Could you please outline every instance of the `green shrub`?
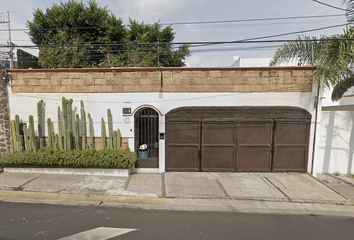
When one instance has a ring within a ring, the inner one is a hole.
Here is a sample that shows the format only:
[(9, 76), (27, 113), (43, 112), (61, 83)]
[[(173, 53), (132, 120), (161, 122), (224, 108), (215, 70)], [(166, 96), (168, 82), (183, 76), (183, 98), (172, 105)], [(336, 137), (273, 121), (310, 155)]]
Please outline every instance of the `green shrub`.
[(134, 165), (137, 160), (137, 154), (127, 149), (113, 149), (99, 150), (91, 149), (67, 151), (60, 149), (55, 149), (44, 148), (34, 152), (15, 153), (0, 155), (0, 166), (7, 167), (19, 166), (20, 167), (31, 167), (35, 166), (42, 167), (65, 167), (88, 168), (128, 168)]

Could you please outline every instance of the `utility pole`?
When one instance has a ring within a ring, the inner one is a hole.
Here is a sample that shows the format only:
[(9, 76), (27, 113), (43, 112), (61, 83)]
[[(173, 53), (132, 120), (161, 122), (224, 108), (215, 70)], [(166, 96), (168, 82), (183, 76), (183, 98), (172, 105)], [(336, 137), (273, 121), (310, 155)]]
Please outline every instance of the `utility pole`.
[(8, 22), (9, 38), (8, 43), (10, 50), (10, 69), (13, 69), (14, 68), (13, 57), (13, 43), (11, 41), (11, 35), (10, 20), (10, 14), (8, 10), (7, 14), (8, 12)]
[(157, 56), (158, 66), (156, 67), (160, 67), (159, 54), (159, 38), (156, 40), (158, 40), (157, 44), (158, 42), (157, 46), (158, 48), (157, 52)]

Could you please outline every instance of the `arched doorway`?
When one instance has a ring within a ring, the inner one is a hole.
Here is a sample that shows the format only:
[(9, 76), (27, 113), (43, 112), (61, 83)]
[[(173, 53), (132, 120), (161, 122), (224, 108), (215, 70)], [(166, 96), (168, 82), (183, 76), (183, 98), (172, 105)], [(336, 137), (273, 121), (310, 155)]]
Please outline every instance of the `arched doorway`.
[[(134, 116), (135, 136), (135, 148), (138, 155), (138, 160), (135, 167), (142, 168), (159, 168), (159, 137), (158, 139), (159, 131), (159, 116), (158, 112), (151, 108), (145, 107), (137, 111)], [(146, 145), (146, 149), (141, 150), (139, 149), (141, 145)]]

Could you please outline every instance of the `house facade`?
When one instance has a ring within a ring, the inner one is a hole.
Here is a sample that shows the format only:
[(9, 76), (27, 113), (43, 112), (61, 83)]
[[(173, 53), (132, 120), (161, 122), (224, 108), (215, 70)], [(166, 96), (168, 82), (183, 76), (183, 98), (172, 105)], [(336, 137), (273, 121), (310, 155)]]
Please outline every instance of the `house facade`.
[[(317, 88), (313, 86), (313, 75), (314, 67), (255, 67), (253, 68), (120, 68), (98, 69), (46, 69), (8, 70), (10, 77), (8, 92), (10, 115), (11, 120), (18, 114), (22, 123), (28, 123), (28, 115), (34, 115), (35, 126), (38, 122), (36, 115), (38, 101), (43, 100), (45, 105), (44, 119), (51, 118), (54, 131), (58, 132), (57, 112), (62, 103), (62, 97), (73, 100), (73, 116), (80, 113), (80, 100), (84, 103), (85, 111), (91, 115), (95, 140), (95, 148), (100, 148), (101, 119), (107, 119), (107, 109), (111, 109), (113, 121), (113, 129), (120, 129), (122, 147), (128, 147), (139, 154), (137, 166), (141, 171), (152, 172), (179, 171), (292, 171), (313, 172), (313, 148), (315, 132), (316, 100)], [(47, 135), (45, 128), (43, 134)]]

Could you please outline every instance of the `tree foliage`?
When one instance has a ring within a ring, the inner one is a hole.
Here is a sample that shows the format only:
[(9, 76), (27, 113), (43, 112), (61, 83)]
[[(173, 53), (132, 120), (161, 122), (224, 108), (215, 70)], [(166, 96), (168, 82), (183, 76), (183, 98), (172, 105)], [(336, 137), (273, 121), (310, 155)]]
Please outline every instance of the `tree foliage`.
[(20, 49), (17, 50), (18, 68), (21, 69), (27, 69), (31, 68), (36, 69), (41, 68), (41, 67), (38, 62), (38, 57), (35, 56), (27, 52)]
[[(300, 59), (305, 65), (316, 65), (317, 67), (315, 73), (315, 81), (319, 82), (322, 81), (327, 86), (333, 86), (332, 97), (332, 101), (338, 101), (345, 93), (348, 89), (354, 86), (354, 73), (353, 69), (354, 57), (354, 41), (352, 40), (354, 37), (354, 27), (350, 27), (341, 34), (333, 35), (328, 37), (324, 36), (318, 39), (314, 37), (311, 38), (306, 36), (302, 37), (298, 37), (295, 41), (291, 41), (286, 43), (276, 51), (271, 61), (270, 65), (276, 65), (282, 62), (288, 62), (292, 60)], [(348, 23), (353, 23), (354, 19), (354, 0), (346, 0), (342, 2), (346, 5)]]
[(171, 26), (164, 28), (158, 22), (152, 25), (141, 23), (130, 19), (129, 23), (126, 27), (120, 18), (116, 18), (106, 7), (99, 7), (97, 3), (93, 0), (89, 0), (87, 6), (81, 1), (70, 0), (66, 3), (55, 4), (44, 11), (38, 8), (33, 13), (33, 21), (27, 21), (29, 32), (32, 42), (40, 47), (39, 58), (40, 64), (44, 67), (48, 68), (87, 67), (138, 67), (163, 66), (184, 66), (183, 60), (190, 55), (187, 45), (182, 45), (176, 51), (173, 47), (171, 43), (174, 39), (175, 34)]
[(288, 62), (299, 58), (304, 65), (313, 65), (317, 66), (315, 73), (315, 81), (319, 82), (323, 81), (326, 86), (333, 86), (332, 100), (336, 101), (340, 99), (347, 90), (352, 86), (354, 86), (354, 76), (352, 68), (354, 60), (354, 44), (353, 40), (344, 40), (346, 39), (354, 39), (354, 28), (350, 28), (342, 34), (334, 35), (328, 37), (324, 36), (319, 39), (307, 37), (299, 37), (294, 41), (287, 42), (280, 48), (276, 51), (269, 65), (276, 65), (282, 62)]

